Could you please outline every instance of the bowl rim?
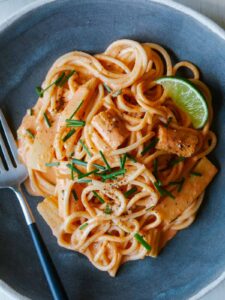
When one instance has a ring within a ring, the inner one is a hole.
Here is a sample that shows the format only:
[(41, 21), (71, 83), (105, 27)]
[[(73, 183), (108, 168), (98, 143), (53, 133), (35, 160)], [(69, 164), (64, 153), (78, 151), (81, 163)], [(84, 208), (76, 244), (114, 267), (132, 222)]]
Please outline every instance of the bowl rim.
[[(225, 30), (221, 27), (215, 22), (208, 17), (204, 15), (185, 5), (176, 2), (172, 0), (147, 0), (147, 2), (152, 2), (167, 6), (184, 14), (191, 17), (206, 27), (215, 34), (221, 38), (225, 41)], [(20, 18), (30, 12), (44, 5), (52, 2), (56, 2), (56, 0), (38, 0), (26, 5), (12, 14), (2, 22), (0, 24), (0, 34)], [(194, 295), (189, 298), (189, 300), (198, 300), (216, 287), (220, 283), (225, 279), (225, 269), (224, 272), (217, 278), (199, 291)], [(0, 289), (6, 296), (17, 299), (22, 300), (29, 300), (28, 298), (22, 295), (17, 292), (11, 287), (3, 281), (2, 281), (0, 277)], [(90, 0), (95, 2), (99, 0), (97, 0)]]

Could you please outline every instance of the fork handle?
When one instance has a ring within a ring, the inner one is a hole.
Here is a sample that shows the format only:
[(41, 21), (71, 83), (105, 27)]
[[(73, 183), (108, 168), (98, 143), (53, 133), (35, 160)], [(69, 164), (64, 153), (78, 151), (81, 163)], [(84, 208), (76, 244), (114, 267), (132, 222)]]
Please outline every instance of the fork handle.
[(21, 206), (26, 222), (30, 231), (35, 248), (37, 253), (44, 273), (50, 289), (52, 296), (54, 300), (68, 300), (68, 297), (66, 293), (62, 283), (55, 267), (50, 256), (46, 246), (42, 238), (34, 219), (33, 215), (20, 186), (16, 187), (12, 187), (17, 196)]

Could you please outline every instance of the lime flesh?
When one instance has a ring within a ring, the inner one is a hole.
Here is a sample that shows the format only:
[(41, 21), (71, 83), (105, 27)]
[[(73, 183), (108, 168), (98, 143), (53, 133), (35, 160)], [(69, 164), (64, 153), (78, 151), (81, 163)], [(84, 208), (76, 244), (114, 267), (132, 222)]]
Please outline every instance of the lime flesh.
[(155, 82), (163, 86), (167, 93), (167, 94), (181, 110), (188, 114), (192, 122), (194, 128), (198, 129), (203, 127), (206, 122), (208, 118), (208, 111), (207, 104), (204, 97), (191, 82), (185, 79), (177, 77), (162, 77), (158, 79)]

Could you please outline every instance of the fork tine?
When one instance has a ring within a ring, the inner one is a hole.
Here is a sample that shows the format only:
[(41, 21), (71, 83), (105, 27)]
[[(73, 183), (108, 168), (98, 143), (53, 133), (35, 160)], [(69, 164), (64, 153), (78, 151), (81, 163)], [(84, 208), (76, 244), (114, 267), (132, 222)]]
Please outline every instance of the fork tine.
[(1, 156), (0, 159), (0, 173), (4, 171), (5, 169), (4, 165), (3, 164)]
[[(3, 129), (7, 140), (12, 154), (14, 159), (17, 164), (19, 163), (17, 151), (17, 147), (12, 133), (5, 118), (3, 113), (1, 109), (0, 110), (0, 118), (2, 126)], [(1, 145), (5, 143), (4, 142), (1, 136)], [(8, 153), (8, 152), (6, 148), (5, 147), (7, 155)], [(4, 151), (3, 150), (5, 156), (6, 155)], [(11, 160), (9, 156), (10, 161), (11, 163)], [(7, 162), (8, 164), (8, 159)]]
[(0, 132), (0, 144), (4, 157), (8, 167), (11, 168), (9, 167), (13, 167), (13, 165), (7, 149), (4, 142), (3, 137), (2, 139), (2, 135)]

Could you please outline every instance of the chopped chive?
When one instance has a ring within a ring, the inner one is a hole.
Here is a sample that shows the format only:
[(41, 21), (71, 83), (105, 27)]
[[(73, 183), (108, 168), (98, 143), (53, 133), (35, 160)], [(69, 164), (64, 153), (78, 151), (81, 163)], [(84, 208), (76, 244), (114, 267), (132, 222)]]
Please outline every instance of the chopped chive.
[(153, 164), (153, 174), (157, 180), (158, 174), (158, 159), (156, 159), (158, 158), (154, 159)]
[(99, 199), (99, 200), (101, 203), (105, 203), (105, 200), (95, 191), (93, 191), (94, 196)]
[(103, 153), (100, 149), (100, 154), (102, 158), (102, 159), (107, 167), (108, 170), (111, 170), (111, 168)]
[[(72, 159), (72, 161), (73, 163), (78, 165), (87, 166), (88, 163), (84, 161), (77, 159)], [(92, 164), (92, 165), (101, 170), (105, 170), (105, 167), (98, 164)]]
[(163, 126), (167, 128), (168, 128), (173, 119), (173, 117), (169, 117), (167, 120), (167, 123)]
[(69, 119), (72, 119), (75, 114), (76, 114), (82, 105), (84, 101), (81, 101), (77, 108), (75, 110), (72, 114)]
[(74, 153), (73, 151), (70, 155), (70, 157), (73, 157)]
[(168, 184), (171, 185), (177, 185), (178, 186), (177, 190), (179, 193), (182, 189), (185, 179), (183, 176), (182, 179), (178, 181), (173, 181)]
[(32, 130), (26, 129), (26, 132), (30, 137), (34, 139), (35, 138), (35, 134), (34, 134), (30, 131)]
[(133, 157), (133, 156), (128, 153), (127, 154), (127, 159), (128, 157), (131, 161), (136, 162), (138, 161)]
[(125, 192), (124, 191), (124, 196), (127, 198), (133, 194), (138, 190), (136, 189), (138, 188), (134, 187), (129, 190)]
[(51, 126), (51, 123), (48, 118), (46, 112), (43, 113), (43, 114), (45, 122), (48, 128), (52, 127)]
[(71, 129), (64, 137), (62, 140), (64, 142), (68, 140), (75, 132), (76, 130), (75, 129)]
[(67, 164), (66, 166), (71, 170), (72, 170), (78, 174), (78, 176), (83, 175), (83, 172), (82, 172), (78, 169), (72, 164)]
[(61, 72), (63, 73), (54, 81), (54, 83), (56, 86), (60, 86), (60, 85), (62, 81), (65, 76), (65, 72)]
[(44, 90), (39, 86), (38, 85), (35, 89), (36, 92), (39, 97), (43, 97), (44, 94)]
[(74, 171), (72, 167), (71, 170), (71, 180), (74, 180)]
[(88, 223), (84, 223), (78, 228), (81, 230), (82, 230), (88, 226)]
[(74, 73), (77, 73), (75, 72), (77, 71), (73, 70), (67, 75), (63, 76), (61, 80), (58, 84), (61, 88), (69, 79)]
[(122, 92), (121, 88), (120, 90), (116, 91), (112, 94), (113, 99), (114, 98), (118, 96), (122, 93)]
[(127, 154), (125, 153), (121, 161), (121, 169), (124, 169), (127, 157)]
[(60, 162), (52, 162), (50, 163), (45, 163), (45, 166), (49, 167), (58, 166), (60, 165)]
[(76, 120), (66, 119), (66, 126), (69, 127), (84, 127), (86, 122), (82, 120)]
[(137, 241), (145, 248), (149, 251), (151, 251), (152, 247), (148, 244), (140, 234), (136, 233), (135, 234), (134, 236)]
[(201, 173), (192, 171), (192, 172), (189, 173), (194, 176), (199, 176), (199, 177), (203, 175)]
[(93, 181), (90, 179), (85, 179), (81, 178), (80, 180), (79, 178), (77, 182), (82, 183), (89, 183)]
[(108, 205), (110, 204), (107, 204), (105, 209), (104, 212), (106, 214), (111, 214), (112, 212), (112, 208)]
[(162, 187), (160, 183), (159, 185), (159, 182), (155, 182), (154, 184), (156, 188), (162, 197), (163, 196), (168, 196), (173, 199), (175, 199), (174, 195), (167, 190)]
[(78, 201), (78, 196), (75, 190), (73, 188), (72, 192), (71, 192), (75, 201)]
[(99, 170), (96, 169), (87, 173), (85, 173), (81, 175), (80, 174), (78, 178), (80, 179), (86, 177), (90, 176), (89, 175), (97, 173)]
[(148, 211), (155, 207), (155, 205), (153, 205), (147, 208), (146, 207), (146, 211)]
[(150, 144), (146, 145), (141, 153), (142, 156), (146, 154), (149, 150), (155, 147), (159, 140), (158, 138), (154, 138), (148, 143)]
[(169, 162), (169, 167), (172, 167), (181, 162), (185, 160), (185, 157), (180, 156), (180, 157), (174, 159)]
[(80, 140), (80, 144), (84, 147), (83, 148), (89, 156), (90, 157), (92, 157), (92, 155), (89, 150), (88, 148), (82, 140)]
[(112, 90), (106, 83), (103, 83), (104, 88), (106, 89), (109, 94), (110, 92), (111, 94)]
[(120, 175), (121, 175), (125, 174), (126, 170), (127, 169), (120, 169), (120, 170), (112, 172), (112, 173), (101, 175), (101, 176), (104, 180), (109, 179), (113, 179)]

